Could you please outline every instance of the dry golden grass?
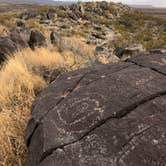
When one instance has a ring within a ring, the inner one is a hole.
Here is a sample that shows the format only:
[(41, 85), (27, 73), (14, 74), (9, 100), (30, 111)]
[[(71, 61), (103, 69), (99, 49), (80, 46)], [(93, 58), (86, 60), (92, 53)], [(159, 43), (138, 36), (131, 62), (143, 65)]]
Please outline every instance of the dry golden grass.
[(0, 24), (0, 32), (1, 36), (6, 36), (8, 32), (7, 28), (3, 25)]
[(26, 24), (28, 28), (32, 29), (33, 28), (38, 29), (42, 31), (44, 31), (44, 27), (40, 24), (39, 25), (38, 20), (34, 19), (30, 19), (26, 21)]
[(57, 47), (43, 48), (38, 48), (33, 51), (29, 49), (26, 49), (16, 53), (13, 57), (10, 57), (2, 67), (0, 71), (0, 132), (0, 166), (23, 166), (25, 161), (26, 151), (26, 147), (24, 143), (24, 133), (30, 114), (31, 106), (35, 96), (35, 92), (42, 89), (47, 86), (48, 83), (44, 80), (42, 76), (41, 71), (43, 67), (51, 71), (57, 69), (72, 70), (77, 69), (82, 67), (93, 59), (94, 59), (94, 47), (86, 44), (83, 39), (74, 37), (75, 38), (66, 38), (65, 40), (66, 42), (61, 44), (64, 46), (64, 50), (58, 51)]
[(77, 55), (81, 55), (80, 56), (84, 58), (82, 59), (86, 59), (88, 58), (89, 60), (94, 59), (95, 46), (93, 45), (86, 44), (85, 40), (86, 39), (80, 36), (73, 36), (71, 37), (65, 37), (64, 40), (64, 44), (63, 44), (65, 48), (67, 48), (73, 52)]
[(14, 12), (9, 12), (7, 13), (0, 13), (0, 25), (2, 25), (6, 27), (7, 28), (13, 28), (15, 25), (15, 18), (17, 14)]
[(71, 37), (65, 37), (60, 41), (59, 46), (61, 53), (65, 59), (65, 61), (70, 62), (70, 64), (74, 64), (72, 65), (72, 69), (76, 69), (81, 68), (88, 65), (88, 64), (96, 59), (95, 54), (95, 47), (94, 45), (90, 45), (86, 44), (85, 39), (83, 37), (79, 36), (73, 36)]
[(64, 59), (59, 53), (55, 52), (53, 53), (43, 48), (39, 48), (34, 52), (28, 49), (22, 51), (18, 53), (12, 58), (10, 58), (2, 68), (0, 72), (0, 132), (1, 130), (0, 137), (0, 166), (20, 166), (24, 165), (25, 156), (26, 148), (24, 142), (24, 132), (29, 116), (30, 112), (30, 108), (35, 96), (35, 90), (44, 88), (47, 84), (40, 75), (40, 67), (45, 67), (50, 68), (63, 66)]

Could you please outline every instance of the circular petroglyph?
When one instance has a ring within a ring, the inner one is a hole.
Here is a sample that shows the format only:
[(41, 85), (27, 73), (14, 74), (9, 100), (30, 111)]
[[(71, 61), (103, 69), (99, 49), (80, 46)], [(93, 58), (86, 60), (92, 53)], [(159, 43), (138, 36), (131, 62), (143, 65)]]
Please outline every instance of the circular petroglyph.
[(76, 131), (80, 131), (81, 128), (89, 127), (93, 126), (96, 121), (99, 121), (101, 118), (104, 110), (103, 105), (103, 97), (101, 94), (93, 93), (79, 97), (73, 98), (68, 98), (66, 102), (64, 104), (60, 105), (55, 109), (57, 109), (58, 117), (62, 124), (69, 127), (70, 128), (74, 129)]

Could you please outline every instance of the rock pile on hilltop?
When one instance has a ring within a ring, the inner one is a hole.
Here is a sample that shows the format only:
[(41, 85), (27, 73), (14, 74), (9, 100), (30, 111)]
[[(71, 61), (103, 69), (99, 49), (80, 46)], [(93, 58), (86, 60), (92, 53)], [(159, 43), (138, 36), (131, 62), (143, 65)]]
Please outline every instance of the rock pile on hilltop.
[[(164, 26), (166, 21), (160, 19), (148, 17), (139, 12), (135, 11), (129, 7), (125, 5), (119, 3), (97, 2), (88, 2), (86, 3), (75, 3), (77, 4), (55, 6), (39, 7), (35, 10), (28, 10), (23, 12), (17, 16), (16, 20), (17, 30), (14, 30), (10, 36), (11, 41), (9, 42), (13, 42), (17, 47), (22, 48), (27, 47), (28, 43), (32, 49), (36, 46), (46, 46), (46, 40), (48, 40), (48, 34), (55, 32), (59, 35), (58, 43), (62, 44), (65, 42), (59, 42), (59, 38), (78, 36), (85, 39), (85, 43), (91, 46), (96, 48), (95, 56), (99, 59), (103, 57), (108, 60), (108, 62), (115, 58), (117, 62), (121, 58), (127, 57), (139, 52), (144, 52), (153, 48), (153, 53), (157, 48), (158, 52), (164, 52), (159, 50), (166, 47), (165, 30)], [(45, 36), (39, 31), (34, 33), (34, 28), (44, 32)], [(52, 41), (50, 42), (56, 46), (55, 42)], [(58, 47), (64, 47), (62, 46), (58, 45)]]

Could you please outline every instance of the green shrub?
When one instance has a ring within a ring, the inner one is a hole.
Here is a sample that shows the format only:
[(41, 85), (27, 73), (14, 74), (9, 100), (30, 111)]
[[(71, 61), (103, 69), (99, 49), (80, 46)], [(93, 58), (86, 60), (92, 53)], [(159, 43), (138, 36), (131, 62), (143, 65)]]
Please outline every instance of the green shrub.
[(120, 32), (121, 36), (122, 35), (120, 43), (124, 43), (126, 42), (128, 44), (133, 43), (142, 44), (147, 50), (155, 48), (166, 48), (166, 20), (161, 18), (154, 17), (145, 15), (142, 13), (138, 11), (134, 11), (132, 12), (124, 13), (124, 14), (120, 16), (121, 17), (117, 19), (112, 22), (113, 28)]

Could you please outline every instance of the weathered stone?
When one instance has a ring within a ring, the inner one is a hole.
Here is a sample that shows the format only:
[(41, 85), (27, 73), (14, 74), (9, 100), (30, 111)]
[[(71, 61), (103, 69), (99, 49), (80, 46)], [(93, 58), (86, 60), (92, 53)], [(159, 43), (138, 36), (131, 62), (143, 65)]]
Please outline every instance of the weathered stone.
[(140, 54), (142, 55), (134, 56), (128, 60), (127, 61), (134, 63), (140, 66), (147, 67), (148, 67), (156, 71), (165, 75), (166, 75), (166, 54), (146, 54), (148, 55)]
[(51, 44), (55, 44), (56, 42), (56, 36), (57, 36), (55, 31), (52, 31), (50, 34), (50, 36)]
[(33, 105), (32, 114), (26, 133), (26, 140), (29, 152), (26, 164), (28, 166), (106, 166), (159, 166), (165, 166), (166, 156), (166, 147), (165, 149), (166, 140), (166, 75), (165, 71), (166, 67), (166, 55), (140, 55), (134, 57), (126, 62), (104, 65), (98, 65), (93, 69), (82, 69), (77, 71), (66, 73), (58, 78), (47, 88), (39, 95)]
[(53, 20), (55, 17), (56, 10), (54, 9), (49, 9), (48, 13), (47, 14), (47, 18), (51, 20)]
[(0, 63), (2, 63), (7, 57), (8, 56), (12, 54), (17, 51), (17, 47), (13, 41), (8, 37), (0, 37)]
[(36, 47), (41, 47), (46, 45), (46, 39), (42, 32), (38, 30), (32, 30), (30, 36), (29, 42), (29, 46), (33, 49)]
[(124, 55), (128, 56), (140, 53), (140, 52), (144, 52), (145, 51), (142, 46), (143, 45), (135, 45), (133, 46), (128, 47), (124, 48), (118, 47), (114, 50), (115, 55), (120, 58)]
[(21, 20), (17, 20), (17, 26), (23, 28), (25, 28), (26, 24), (25, 26), (25, 21), (24, 21), (20, 19)]
[(149, 51), (151, 52), (149, 53), (162, 54), (166, 53), (166, 49), (153, 49)]
[(28, 47), (28, 43), (26, 35), (27, 37), (27, 34), (29, 37), (29, 33), (28, 35), (27, 33), (27, 32), (20, 28), (15, 28), (17, 29), (13, 29), (10, 34), (10, 39), (16, 44), (19, 49), (25, 48)]
[(40, 70), (40, 74), (46, 82), (50, 83), (56, 79), (63, 71), (64, 73), (64, 69), (63, 69), (59, 67), (60, 68), (55, 68), (51, 69), (51, 70), (46, 67), (42, 67)]
[(96, 47), (95, 51), (98, 52), (104, 51), (105, 48), (101, 46), (96, 46)]
[(19, 18), (22, 19), (26, 20), (34, 18), (36, 18), (38, 15), (36, 11), (32, 10), (33, 11), (27, 11), (23, 13), (20, 14)]

